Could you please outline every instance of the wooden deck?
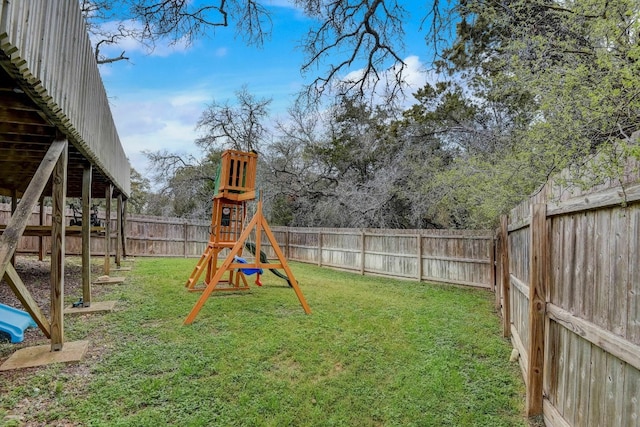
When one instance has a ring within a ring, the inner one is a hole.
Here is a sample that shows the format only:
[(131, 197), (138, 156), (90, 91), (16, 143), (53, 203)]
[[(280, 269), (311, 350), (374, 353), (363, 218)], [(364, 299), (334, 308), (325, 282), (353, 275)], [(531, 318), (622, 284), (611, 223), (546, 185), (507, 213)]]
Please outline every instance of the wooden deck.
[[(126, 201), (130, 192), (130, 166), (120, 142), (83, 18), (77, 0), (0, 1), (0, 195), (11, 196), (13, 213), (0, 234), (0, 278), (6, 282), (46, 336), (51, 339), (51, 352), (63, 353), (64, 337), (63, 305), (64, 293), (65, 235), (79, 232), (82, 237), (83, 300), (91, 303), (90, 238), (93, 231), (90, 225), (91, 198), (104, 198), (109, 219), (112, 197), (117, 198), (116, 264), (125, 248), (122, 231), (126, 216)], [(22, 281), (12, 262), (19, 241), (22, 235), (51, 236), (51, 316), (47, 318)], [(64, 213), (67, 197), (82, 198), (82, 226), (77, 229), (66, 226)], [(52, 204), (52, 225), (45, 225), (41, 215), (39, 227), (27, 226), (31, 213), (46, 198)], [(104, 269), (108, 275), (111, 251), (109, 238), (107, 239)], [(104, 233), (111, 236), (110, 221), (106, 221)], [(29, 352), (28, 358), (38, 358)]]
[[(9, 195), (15, 189), (22, 194), (51, 143), (58, 134), (69, 139), (69, 158), (67, 196), (81, 198), (83, 165), (92, 164), (92, 196), (103, 198), (108, 184), (113, 184), (115, 195), (122, 194), (127, 198), (130, 191), (130, 166), (120, 142), (110, 110), (107, 98), (77, 1), (73, 0), (20, 0), (0, 3), (0, 194)], [(50, 183), (45, 191), (50, 195)]]

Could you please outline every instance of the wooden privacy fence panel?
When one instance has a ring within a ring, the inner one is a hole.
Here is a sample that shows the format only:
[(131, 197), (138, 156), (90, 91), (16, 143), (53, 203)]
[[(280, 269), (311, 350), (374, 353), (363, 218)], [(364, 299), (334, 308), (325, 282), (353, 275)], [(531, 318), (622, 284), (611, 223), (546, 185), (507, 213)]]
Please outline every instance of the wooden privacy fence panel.
[(443, 281), (451, 283), (481, 287), (494, 288), (494, 265), (493, 260), (494, 240), (485, 235), (450, 235), (429, 234), (420, 236), (421, 271), (420, 280)]
[(378, 275), (419, 280), (443, 282), (492, 289), (494, 285), (494, 239), (489, 231), (440, 230), (345, 229), (272, 227), (278, 241), (288, 255), (288, 259), (357, 272)]
[[(626, 176), (618, 186), (610, 182), (592, 189), (573, 193), (550, 181), (537, 196), (517, 207), (510, 213), (508, 247), (499, 246), (499, 250), (508, 250), (509, 266), (509, 315), (503, 317), (508, 320), (513, 344), (520, 352), (520, 360), (527, 387), (527, 410), (529, 414), (543, 413), (547, 426), (640, 426), (640, 181), (636, 171)], [(535, 205), (545, 219), (533, 229), (531, 215)], [(540, 263), (547, 266), (533, 274), (533, 266)]]
[[(297, 233), (289, 233), (288, 256), (289, 259), (305, 262), (317, 262), (319, 258), (319, 233), (311, 228), (307, 230), (302, 230)], [(274, 226), (273, 230), (274, 234), (282, 230)], [(276, 238), (278, 238), (279, 234), (276, 234)], [(282, 240), (278, 240), (279, 243)]]
[(127, 227), (126, 234), (128, 241), (128, 250), (130, 254), (137, 256), (172, 256), (199, 257), (205, 249), (209, 239), (209, 222), (197, 222), (193, 221), (189, 222), (180, 219), (151, 217), (152, 216), (130, 215), (127, 219)]

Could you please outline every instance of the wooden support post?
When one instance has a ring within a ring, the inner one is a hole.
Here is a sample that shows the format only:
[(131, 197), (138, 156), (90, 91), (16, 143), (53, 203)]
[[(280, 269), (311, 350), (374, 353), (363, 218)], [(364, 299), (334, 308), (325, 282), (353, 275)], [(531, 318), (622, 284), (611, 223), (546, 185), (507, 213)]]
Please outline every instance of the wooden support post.
[(318, 252), (317, 256), (318, 256), (317, 264), (318, 266), (322, 266), (322, 232), (318, 232)]
[(126, 198), (123, 202), (122, 223), (122, 229), (123, 231), (121, 236), (122, 242), (122, 254), (124, 259), (128, 258), (127, 257), (127, 246), (126, 242), (127, 242), (126, 236), (127, 230), (127, 201)]
[(117, 197), (117, 213), (116, 218), (117, 216), (116, 233), (116, 247), (115, 262), (118, 268), (122, 267), (121, 266), (122, 249), (121, 242), (122, 241), (121, 236), (123, 231), (122, 228), (122, 216), (123, 198), (120, 192)]
[(67, 140), (53, 142), (25, 191), (14, 213), (11, 217), (3, 233), (0, 237), (0, 277), (4, 277), (6, 271), (11, 258), (17, 247), (19, 239), (23, 234), (31, 214), (40, 197), (47, 183), (55, 165), (62, 152), (66, 148)]
[(67, 182), (67, 143), (65, 146), (55, 166), (52, 177), (52, 205), (53, 213), (52, 217), (51, 256), (51, 351), (58, 351), (62, 350), (64, 342), (64, 275), (65, 253), (65, 223), (66, 219), (65, 210), (65, 202)]
[(511, 333), (510, 308), (510, 280), (509, 257), (508, 217), (504, 214), (501, 218), (501, 226), (500, 231), (502, 243), (501, 259), (502, 283), (502, 307), (503, 329), (503, 337), (509, 337)]
[[(39, 225), (44, 227), (45, 223), (45, 212), (44, 199), (44, 195), (41, 195), (39, 202)], [(38, 257), (39, 261), (43, 261), (45, 253), (44, 246), (44, 236), (38, 236)]]
[(103, 271), (104, 275), (110, 275), (110, 264), (111, 242), (111, 205), (113, 188), (113, 184), (107, 184), (105, 191), (105, 234), (104, 257), (104, 262)]
[(299, 287), (298, 283), (293, 274), (278, 244), (276, 239), (271, 230), (268, 224), (262, 215), (262, 203), (260, 200), (257, 208), (259, 212), (261, 225), (269, 241), (270, 241), (277, 258), (285, 271), (287, 277), (291, 287), (293, 288), (296, 295), (306, 314), (311, 314), (311, 310), (303, 294)]
[(12, 265), (9, 263), (3, 276), (15, 294), (22, 304), (26, 311), (28, 311), (33, 319), (47, 338), (51, 338), (50, 325), (48, 320), (37, 304)]
[[(17, 193), (17, 189), (14, 188), (12, 191), (11, 202), (11, 215), (13, 215), (16, 209), (18, 201)], [(11, 263), (15, 268), (16, 260), (16, 256), (15, 252), (14, 252), (11, 258)]]
[(530, 232), (530, 240), (531, 244), (530, 255), (529, 313), (529, 336), (527, 382), (526, 412), (529, 417), (542, 414), (543, 406), (543, 379), (544, 357), (544, 339), (546, 304), (546, 283), (548, 259), (548, 234), (546, 218), (546, 204), (532, 204)]
[(92, 165), (88, 164), (83, 168), (82, 191), (82, 275), (83, 307), (90, 307), (92, 301), (91, 276), (91, 258), (90, 231), (93, 224), (91, 224), (91, 199), (92, 177)]

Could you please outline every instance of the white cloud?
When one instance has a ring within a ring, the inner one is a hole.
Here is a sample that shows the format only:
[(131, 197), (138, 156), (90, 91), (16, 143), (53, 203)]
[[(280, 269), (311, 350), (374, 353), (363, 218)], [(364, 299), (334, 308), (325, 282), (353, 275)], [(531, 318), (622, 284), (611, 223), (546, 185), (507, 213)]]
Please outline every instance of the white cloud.
[(275, 7), (280, 7), (287, 8), (298, 9), (293, 0), (267, 0), (267, 5)]
[(210, 98), (204, 94), (203, 90), (194, 89), (171, 93), (166, 91), (147, 91), (133, 92), (123, 97), (119, 97), (111, 102), (111, 108), (122, 145), (134, 168), (145, 176), (148, 169), (147, 159), (142, 152), (164, 150), (181, 155), (198, 154), (198, 150), (194, 143), (198, 135), (195, 126), (201, 114)]
[[(398, 105), (408, 107), (416, 101), (412, 94), (422, 87), (428, 82), (436, 81), (437, 77), (433, 72), (428, 71), (417, 55), (411, 55), (404, 59), (404, 68), (401, 72), (402, 82), (402, 87), (405, 95), (403, 99), (398, 99)], [(385, 102), (385, 89), (395, 84), (396, 73), (400, 71), (401, 65), (398, 63), (380, 74), (380, 79), (375, 85), (375, 91), (372, 97), (375, 103), (380, 103)], [(361, 78), (364, 72), (364, 68), (348, 73), (342, 80), (343, 82), (348, 81), (354, 81)], [(368, 87), (373, 88), (374, 81), (372, 79)]]

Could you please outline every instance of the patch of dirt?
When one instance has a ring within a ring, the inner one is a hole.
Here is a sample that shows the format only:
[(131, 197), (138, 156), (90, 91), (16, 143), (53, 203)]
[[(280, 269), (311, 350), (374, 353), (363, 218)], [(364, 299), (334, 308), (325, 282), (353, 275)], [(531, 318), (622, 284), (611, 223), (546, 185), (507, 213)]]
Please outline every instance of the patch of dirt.
[[(82, 392), (91, 373), (91, 367), (109, 353), (113, 345), (105, 341), (100, 330), (96, 330), (91, 333), (89, 349), (82, 362), (64, 365), (56, 368), (55, 374), (47, 373), (50, 367), (40, 367), (0, 372), (0, 393), (7, 395), (16, 388), (32, 383), (34, 376), (41, 376), (53, 375), (55, 379), (50, 383), (30, 391), (29, 396), (15, 402), (14, 407), (7, 407), (7, 401), (0, 408), (0, 425), (35, 426), (45, 425), (66, 426), (76, 426), (81, 424), (58, 420), (53, 424), (33, 420), (36, 414), (45, 414), (56, 405), (60, 392), (76, 394)], [(40, 261), (35, 257), (18, 256), (16, 260), (16, 271), (45, 316), (50, 317), (50, 258)], [(64, 288), (64, 296), (65, 306), (69, 306), (82, 296), (81, 257), (67, 257), (65, 261)], [(16, 351), (22, 348), (46, 344), (50, 342), (39, 328), (30, 328), (25, 331), (24, 342), (12, 344), (8, 335), (0, 332), (0, 364)], [(22, 305), (6, 282), (3, 279), (0, 283), (0, 303), (24, 310)], [(100, 296), (109, 291), (110, 286), (92, 286), (92, 298), (97, 301), (101, 300)], [(102, 274), (102, 260), (92, 259), (92, 278)], [(90, 315), (81, 315), (81, 318)]]
[[(31, 295), (45, 315), (49, 318), (50, 312), (50, 299), (51, 295), (50, 278), (50, 258), (45, 258), (42, 262), (35, 257), (17, 256), (15, 268)], [(78, 300), (82, 294), (81, 257), (67, 257), (65, 262), (64, 291), (65, 305), (70, 305)], [(23, 306), (6, 282), (3, 279), (0, 283), (0, 303), (24, 310)], [(39, 341), (46, 338), (38, 328), (30, 328), (25, 331), (24, 346), (39, 345)], [(92, 286), (92, 297), (97, 299), (105, 291), (104, 287)], [(101, 274), (102, 266), (97, 264), (91, 264), (92, 278), (97, 274)], [(0, 336), (0, 343), (4, 338), (8, 341), (8, 336)], [(0, 353), (0, 357), (5, 356)]]

